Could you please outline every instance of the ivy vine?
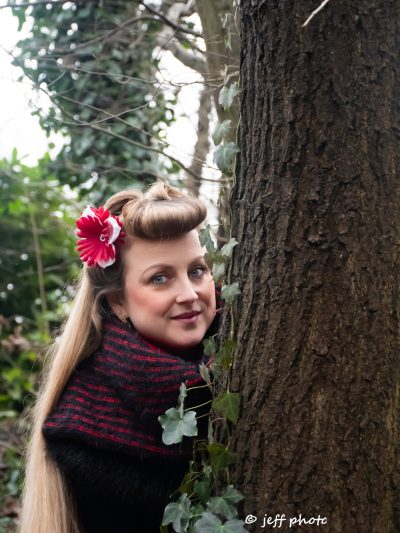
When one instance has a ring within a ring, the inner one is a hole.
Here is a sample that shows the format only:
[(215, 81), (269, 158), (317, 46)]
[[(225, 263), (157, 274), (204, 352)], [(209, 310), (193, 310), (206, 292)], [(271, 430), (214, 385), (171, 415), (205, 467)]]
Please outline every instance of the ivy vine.
[[(195, 450), (201, 458), (201, 464), (195, 459), (190, 462), (190, 467), (179, 489), (180, 497), (166, 506), (162, 522), (161, 531), (167, 533), (170, 525), (175, 533), (246, 533), (243, 520), (238, 519), (237, 504), (243, 499), (243, 495), (230, 483), (229, 468), (236, 460), (236, 455), (229, 450), (229, 442), (217, 442), (213, 429), (213, 423), (219, 419), (228, 428), (228, 423), (237, 424), (240, 410), (240, 395), (230, 391), (229, 371), (232, 365), (234, 351), (237, 345), (233, 329), (232, 303), (240, 293), (239, 282), (222, 283), (221, 297), (230, 311), (230, 333), (228, 338), (218, 346), (215, 335), (203, 341), (204, 353), (213, 359), (209, 370), (206, 365), (201, 365), (200, 372), (205, 382), (204, 387), (209, 387), (213, 396), (211, 407), (217, 415), (213, 420), (211, 414), (208, 421), (208, 440), (195, 440)], [(162, 439), (165, 444), (175, 444), (181, 442), (183, 438), (197, 436), (197, 428), (196, 407), (185, 410), (185, 400), (188, 390), (182, 382), (177, 406), (169, 409), (158, 419), (163, 428)], [(206, 247), (207, 252), (206, 257), (212, 267), (213, 278), (216, 284), (225, 281), (227, 266), (238, 241), (233, 237), (218, 251), (215, 246), (211, 234), (211, 228), (208, 224), (199, 234), (201, 245)], [(216, 125), (212, 138), (217, 146), (213, 159), (224, 174), (232, 177), (235, 155), (240, 150), (234, 142), (224, 142), (231, 129), (231, 120), (226, 120)], [(222, 88), (219, 98), (220, 103), (226, 110), (230, 107), (239, 90), (236, 82)], [(225, 390), (216, 394), (216, 382), (227, 376)], [(214, 376), (211, 380), (210, 370)]]

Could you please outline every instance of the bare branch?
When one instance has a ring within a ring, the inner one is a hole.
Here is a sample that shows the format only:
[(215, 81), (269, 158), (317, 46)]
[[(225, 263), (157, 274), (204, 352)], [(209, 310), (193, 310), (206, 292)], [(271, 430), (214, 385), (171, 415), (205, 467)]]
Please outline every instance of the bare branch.
[(104, 34), (99, 35), (92, 39), (83, 43), (77, 45), (72, 49), (68, 50), (69, 53), (74, 53), (78, 50), (84, 48), (88, 46), (96, 43), (100, 41), (103, 42), (107, 41), (107, 39), (123, 30), (128, 26), (136, 22), (141, 22), (144, 20), (157, 20), (152, 17), (143, 15), (138, 17), (133, 17), (119, 25), (117, 25), (111, 30)]
[(206, 63), (203, 58), (197, 56), (189, 52), (182, 47), (177, 41), (170, 38), (169, 40), (162, 42), (162, 38), (158, 38), (159, 46), (163, 49), (170, 51), (174, 56), (177, 59), (184, 65), (189, 68), (190, 68), (203, 75), (206, 73)]
[(308, 24), (316, 14), (317, 14), (328, 4), (329, 0), (324, 0), (318, 8), (314, 10), (305, 22), (304, 21), (303, 27), (307, 26)]
[(143, 144), (132, 140), (121, 135), (109, 129), (102, 128), (97, 126), (88, 125), (93, 129), (119, 139), (124, 142), (141, 148), (147, 150), (160, 154), (167, 158), (176, 163), (196, 180), (203, 181), (210, 181), (215, 183), (215, 180), (204, 178), (200, 176), (195, 173), (189, 168), (184, 165), (181, 161), (159, 149), (149, 146)]
[(203, 35), (199, 33), (189, 29), (181, 26), (175, 22), (171, 20), (166, 16), (158, 11), (154, 8), (146, 4), (142, 1), (137, 2), (150, 12), (158, 17), (162, 20), (169, 26), (174, 29), (178, 31), (183, 31), (181, 32), (187, 33), (199, 38), (203, 38)]
[[(187, 51), (179, 42), (176, 38), (176, 30), (174, 31), (170, 26), (165, 26), (164, 28), (157, 37), (157, 42), (161, 49), (165, 49), (171, 51), (175, 57), (177, 59), (183, 64), (204, 76), (207, 71), (207, 64), (203, 57), (196, 56), (195, 54)], [(168, 20), (177, 21), (181, 18), (182, 14), (186, 9), (185, 4), (177, 2), (168, 10)]]

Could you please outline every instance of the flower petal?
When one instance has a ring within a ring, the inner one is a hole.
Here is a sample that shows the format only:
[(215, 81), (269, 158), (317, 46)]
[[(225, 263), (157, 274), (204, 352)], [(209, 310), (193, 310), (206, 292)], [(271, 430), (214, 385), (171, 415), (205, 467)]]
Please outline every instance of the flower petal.
[(108, 217), (104, 224), (108, 224), (109, 233), (108, 240), (109, 244), (112, 244), (118, 237), (121, 231), (121, 228), (117, 221), (114, 217)]

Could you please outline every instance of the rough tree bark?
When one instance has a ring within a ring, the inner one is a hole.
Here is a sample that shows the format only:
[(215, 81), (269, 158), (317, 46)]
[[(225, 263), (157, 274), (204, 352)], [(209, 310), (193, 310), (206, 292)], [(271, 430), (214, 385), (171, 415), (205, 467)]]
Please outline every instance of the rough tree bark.
[[(232, 279), (241, 280), (242, 295), (235, 310), (238, 347), (232, 374), (232, 390), (242, 392), (242, 413), (231, 444), (240, 457), (233, 476), (245, 495), (244, 513), (259, 517), (248, 531), (260, 531), (264, 516), (286, 515), (280, 531), (393, 533), (400, 530), (399, 411), (400, 373), (399, 332), (400, 279), (399, 260), (400, 224), (400, 1), (337, 0), (328, 4), (305, 28), (301, 25), (320, 3), (316, 0), (270, 2), (241, 0), (241, 126), (237, 179), (232, 195), (232, 234), (240, 240), (231, 267)], [(289, 526), (289, 517), (327, 517), (327, 525)]]

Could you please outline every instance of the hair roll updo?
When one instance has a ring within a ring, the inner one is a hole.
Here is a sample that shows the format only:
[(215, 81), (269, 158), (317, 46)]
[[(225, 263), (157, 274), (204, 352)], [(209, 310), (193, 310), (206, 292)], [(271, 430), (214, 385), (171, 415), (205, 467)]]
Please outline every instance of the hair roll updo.
[[(144, 193), (138, 190), (127, 190), (116, 193), (103, 205), (111, 214), (119, 215), (124, 230), (127, 235), (125, 246), (117, 252), (117, 258), (114, 264), (104, 269), (96, 267), (85, 267), (85, 271), (93, 291), (92, 320), (94, 328), (100, 333), (101, 323), (101, 316), (108, 307), (105, 297), (110, 294), (121, 294), (124, 286), (124, 252), (128, 249), (130, 238), (137, 237), (152, 240), (164, 240), (178, 237), (200, 226), (206, 217), (207, 211), (203, 203), (198, 199), (185, 195), (176, 188), (158, 182), (154, 184)], [(94, 350), (91, 345), (90, 351)]]
[(46, 446), (42, 431), (43, 423), (56, 405), (69, 378), (76, 366), (99, 346), (101, 339), (101, 320), (104, 313), (109, 311), (106, 296), (123, 291), (124, 281), (124, 253), (132, 244), (134, 236), (151, 240), (176, 238), (199, 227), (206, 218), (207, 210), (200, 200), (186, 195), (176, 188), (157, 182), (144, 192), (137, 190), (126, 190), (115, 194), (103, 205), (109, 212), (120, 217), (127, 237), (124, 247), (117, 251), (116, 263), (106, 268), (83, 266), (81, 276), (71, 312), (61, 330), (61, 334), (46, 354), (38, 390), (33, 406), (26, 416), (27, 427), (33, 427), (27, 438), (27, 445), (24, 451), (25, 472), (23, 498), (18, 531), (22, 533), (81, 533), (78, 525), (75, 504), (70, 495), (67, 481), (55, 462), (46, 455)]

